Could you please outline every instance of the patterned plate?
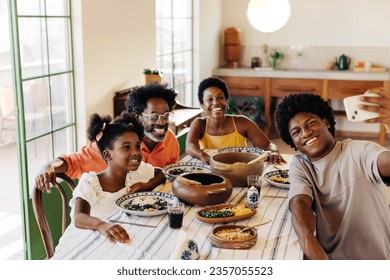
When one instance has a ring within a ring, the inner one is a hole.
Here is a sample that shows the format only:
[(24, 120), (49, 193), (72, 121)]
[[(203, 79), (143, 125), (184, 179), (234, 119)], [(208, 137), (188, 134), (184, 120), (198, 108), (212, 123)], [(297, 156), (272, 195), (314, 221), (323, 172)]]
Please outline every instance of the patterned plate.
[[(167, 213), (167, 204), (171, 204), (177, 199), (174, 195), (166, 193), (158, 192), (141, 192), (137, 193), (126, 195), (119, 198), (116, 202), (116, 206), (125, 212), (132, 215), (139, 216), (155, 216)], [(129, 208), (131, 204), (135, 199), (139, 200), (155, 202), (149, 210), (136, 210), (134, 206), (133, 209)]]
[(195, 172), (211, 173), (211, 170), (209, 165), (204, 164), (200, 163), (189, 162), (187, 163), (170, 164), (163, 168), (166, 178), (172, 181), (178, 176), (185, 173), (197, 173)]
[(218, 153), (231, 152), (248, 152), (257, 153), (261, 155), (264, 153), (264, 150), (256, 147), (237, 146), (236, 146), (235, 147), (231, 147), (220, 149), (219, 148)]
[(288, 189), (290, 188), (290, 184), (289, 179), (288, 170), (283, 171), (279, 170), (275, 170), (265, 173), (263, 176), (264, 180), (270, 184), (270, 185), (286, 189)]

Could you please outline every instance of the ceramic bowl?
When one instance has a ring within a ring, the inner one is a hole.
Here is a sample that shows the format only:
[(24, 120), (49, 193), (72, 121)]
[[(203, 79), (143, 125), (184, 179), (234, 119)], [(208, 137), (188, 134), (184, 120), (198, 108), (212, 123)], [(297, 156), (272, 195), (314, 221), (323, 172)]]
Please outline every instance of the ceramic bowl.
[[(209, 173), (187, 173), (179, 176), (173, 181), (172, 188), (174, 194), (181, 200), (187, 204), (195, 205), (199, 206), (212, 205), (219, 204), (224, 202), (231, 196), (232, 192), (232, 185), (229, 179), (222, 176)], [(194, 184), (193, 181), (200, 183), (201, 184)]]
[(247, 227), (246, 225), (221, 225), (223, 226), (218, 226), (213, 229), (211, 234), (209, 236), (210, 241), (213, 246), (216, 247), (226, 249), (249, 249), (255, 245), (258, 237), (256, 229), (250, 229), (249, 231), (252, 235), (253, 236), (245, 240), (238, 240), (234, 241), (226, 240), (220, 238), (216, 236), (215, 235), (216, 232), (226, 229), (231, 229), (238, 228), (243, 229)]
[(247, 152), (226, 152), (213, 155), (210, 160), (210, 164), (211, 170), (213, 174), (217, 174), (229, 178), (232, 183), (233, 187), (247, 187), (247, 175), (261, 175), (263, 171), (264, 165), (263, 160), (257, 161), (253, 163), (248, 163), (251, 161), (261, 156), (257, 153)]

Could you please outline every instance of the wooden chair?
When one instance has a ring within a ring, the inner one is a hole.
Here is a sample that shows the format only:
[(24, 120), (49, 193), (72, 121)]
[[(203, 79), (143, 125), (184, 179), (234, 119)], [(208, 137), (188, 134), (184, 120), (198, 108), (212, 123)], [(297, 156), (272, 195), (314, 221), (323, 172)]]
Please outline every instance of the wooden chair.
[[(32, 196), (32, 200), (33, 208), (34, 212), (41, 235), (48, 260), (54, 255), (54, 242), (47, 218), (43, 203), (42, 195), (42, 191), (34, 188)], [(62, 234), (63, 234), (68, 224), (69, 218), (68, 204), (69, 200), (67, 197), (65, 190), (67, 187), (72, 193), (75, 187), (75, 182), (63, 173), (57, 173), (57, 182), (54, 186), (59, 192), (61, 196), (62, 210), (62, 216), (61, 220), (62, 224)]]

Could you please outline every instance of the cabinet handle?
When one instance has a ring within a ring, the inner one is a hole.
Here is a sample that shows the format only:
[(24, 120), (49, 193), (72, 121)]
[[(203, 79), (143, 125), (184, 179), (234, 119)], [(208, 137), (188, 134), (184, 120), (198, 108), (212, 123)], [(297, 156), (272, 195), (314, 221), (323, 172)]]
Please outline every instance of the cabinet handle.
[(315, 91), (315, 88), (299, 88), (283, 87), (278, 88), (283, 91), (292, 91), (294, 92), (299, 91), (303, 91), (301, 92), (305, 91), (308, 92), (306, 91), (310, 92)]

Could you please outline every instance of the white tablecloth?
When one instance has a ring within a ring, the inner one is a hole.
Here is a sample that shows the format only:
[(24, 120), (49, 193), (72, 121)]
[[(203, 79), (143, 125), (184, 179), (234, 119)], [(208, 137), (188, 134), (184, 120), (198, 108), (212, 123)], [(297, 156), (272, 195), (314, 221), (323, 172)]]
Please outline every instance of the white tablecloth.
[[(269, 186), (265, 181), (262, 187), (259, 205), (257, 209), (257, 214), (246, 220), (233, 222), (242, 225), (252, 225), (270, 220), (272, 222), (258, 228), (258, 240), (254, 247), (248, 250), (237, 250), (221, 249), (211, 246), (208, 237), (215, 225), (202, 222), (195, 218), (195, 213), (201, 208), (187, 205), (185, 210), (182, 230), (186, 232), (187, 237), (192, 239), (198, 244), (200, 259), (255, 259), (264, 260), (302, 259), (303, 255), (298, 240), (291, 223), (291, 215), (288, 209), (288, 190)], [(178, 239), (180, 230), (170, 228), (167, 215), (148, 217), (129, 216), (125, 213), (119, 210), (112, 215), (112, 219), (128, 221), (158, 226), (153, 228), (122, 224), (133, 239), (129, 244), (112, 243), (96, 231), (90, 230), (70, 229), (65, 234), (72, 238), (64, 236), (64, 240), (52, 259), (104, 259), (109, 260), (122, 259), (146, 260), (159, 259), (164, 260), (169, 259), (172, 251)], [(231, 196), (226, 203), (231, 204), (237, 204), (244, 200), (246, 195), (246, 188), (234, 188)], [(172, 183), (168, 182), (156, 188), (155, 191), (172, 193)], [(196, 161), (188, 156), (182, 161)], [(272, 170), (272, 166), (266, 166), (264, 172)], [(289, 155), (283, 156), (289, 160)]]

